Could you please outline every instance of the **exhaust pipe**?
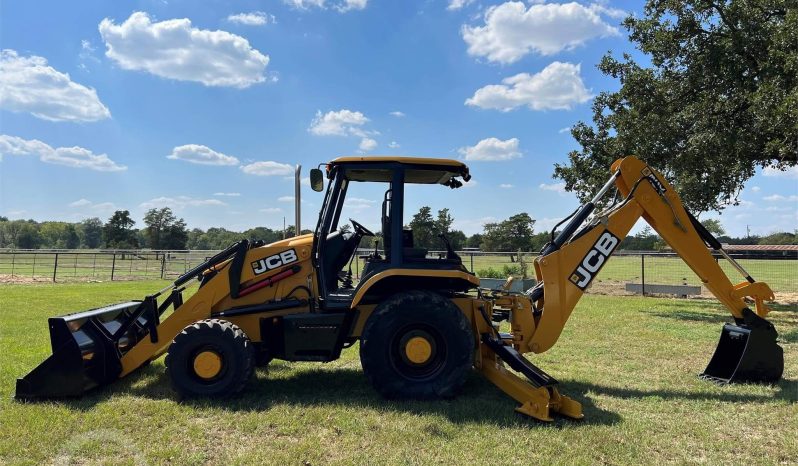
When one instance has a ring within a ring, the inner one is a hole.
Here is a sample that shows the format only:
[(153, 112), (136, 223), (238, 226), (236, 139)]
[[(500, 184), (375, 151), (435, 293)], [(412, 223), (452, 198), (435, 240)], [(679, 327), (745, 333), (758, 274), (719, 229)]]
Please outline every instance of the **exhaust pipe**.
[(295, 236), (301, 236), (301, 185), (301, 164), (296, 166), (295, 173)]

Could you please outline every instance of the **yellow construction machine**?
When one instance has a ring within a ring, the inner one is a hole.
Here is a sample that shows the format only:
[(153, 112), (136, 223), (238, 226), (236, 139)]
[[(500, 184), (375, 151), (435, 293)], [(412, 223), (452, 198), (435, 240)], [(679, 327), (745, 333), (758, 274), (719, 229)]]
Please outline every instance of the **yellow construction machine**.
[[(718, 347), (702, 376), (717, 382), (777, 382), (783, 372), (783, 354), (773, 325), (765, 319), (773, 293), (765, 283), (754, 281), (683, 206), (674, 188), (656, 171), (631, 155), (612, 164), (610, 179), (593, 200), (572, 213), (534, 262), (537, 285), (523, 293), (493, 292), (479, 288), (479, 279), (467, 270), (444, 236), (447, 253), (430, 259), (426, 250), (414, 246), (412, 233), (403, 227), (405, 187), (411, 184), (437, 184), (456, 189), (471, 179), (467, 165), (455, 160), (399, 157), (342, 157), (311, 171), (311, 188), (322, 192), (326, 173), (328, 184), (315, 232), (270, 244), (242, 240), (191, 270), (160, 291), (143, 299), (49, 319), (53, 355), (17, 383), (16, 398), (27, 400), (77, 395), (125, 376), (163, 355), (173, 387), (182, 396), (226, 397), (243, 390), (255, 367), (273, 360), (330, 362), (358, 341), (364, 375), (381, 394), (390, 398), (430, 398), (455, 396), (473, 367), (520, 404), (516, 411), (547, 422), (554, 413), (577, 419), (583, 416), (580, 403), (560, 393), (557, 381), (524, 357), (523, 353), (542, 353), (554, 345), (577, 302), (638, 219), (642, 216), (689, 266), (732, 315), (735, 322), (724, 325)], [(357, 285), (344, 271), (363, 238), (374, 234), (351, 218), (351, 233), (340, 216), (350, 185), (375, 182), (383, 187), (381, 224), (383, 249), (376, 248), (367, 258)], [(730, 261), (746, 280), (732, 285), (710, 251)], [(190, 297), (182, 298), (190, 281), (198, 288)], [(615, 203), (601, 202), (614, 187)], [(509, 333), (500, 332), (500, 322), (509, 321)]]

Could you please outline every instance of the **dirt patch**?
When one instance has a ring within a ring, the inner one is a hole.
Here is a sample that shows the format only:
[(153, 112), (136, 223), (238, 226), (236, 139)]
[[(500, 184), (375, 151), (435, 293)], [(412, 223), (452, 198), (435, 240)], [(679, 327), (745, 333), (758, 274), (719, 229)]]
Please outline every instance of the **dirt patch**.
[[(638, 294), (626, 291), (625, 286), (625, 282), (609, 281), (605, 281), (595, 280), (588, 289), (586, 293), (610, 296), (641, 296)], [(793, 307), (798, 306), (798, 292), (774, 291), (775, 298), (774, 302), (778, 304)], [(689, 299), (710, 300), (718, 300), (709, 290), (702, 286), (700, 295), (690, 295), (681, 298)], [(669, 297), (673, 297), (676, 295), (660, 295), (646, 293), (650, 296)]]
[(52, 281), (48, 279), (40, 277), (35, 277), (24, 276), (5, 274), (0, 274), (0, 284), (37, 284), (52, 283)]

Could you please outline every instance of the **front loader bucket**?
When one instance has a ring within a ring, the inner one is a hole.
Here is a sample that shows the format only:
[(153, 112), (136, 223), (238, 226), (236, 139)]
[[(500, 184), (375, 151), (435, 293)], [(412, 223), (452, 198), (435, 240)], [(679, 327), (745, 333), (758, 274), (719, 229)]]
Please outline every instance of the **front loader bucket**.
[(745, 323), (739, 325), (725, 324), (716, 350), (707, 367), (700, 377), (720, 383), (774, 383), (781, 379), (783, 371), (783, 349), (776, 343), (777, 333), (772, 324), (754, 314), (749, 310), (743, 314)]
[(158, 315), (154, 299), (148, 297), (143, 301), (133, 301), (49, 319), (49, 324), (52, 355), (27, 375), (17, 380), (15, 398), (23, 400), (77, 396), (95, 387), (107, 384), (118, 378), (122, 369), (121, 356), (157, 326)]

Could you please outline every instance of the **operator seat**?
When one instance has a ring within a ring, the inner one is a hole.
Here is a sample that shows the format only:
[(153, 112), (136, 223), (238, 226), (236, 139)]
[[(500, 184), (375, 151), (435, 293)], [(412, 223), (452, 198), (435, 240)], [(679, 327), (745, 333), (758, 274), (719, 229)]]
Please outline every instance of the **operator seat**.
[(358, 238), (359, 236), (353, 233), (343, 233), (340, 231), (334, 231), (328, 235), (325, 244), (324, 251), (325, 259), (322, 264), (325, 280), (325, 285), (327, 290), (335, 290), (339, 287), (337, 283), (338, 277), (338, 273), (347, 264), (354, 253), (359, 242)]

